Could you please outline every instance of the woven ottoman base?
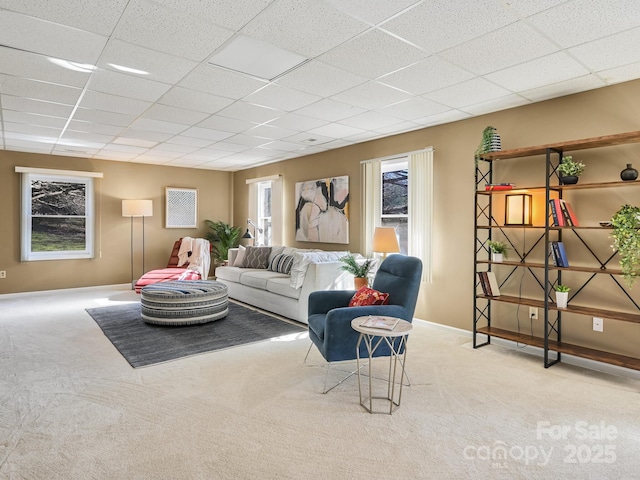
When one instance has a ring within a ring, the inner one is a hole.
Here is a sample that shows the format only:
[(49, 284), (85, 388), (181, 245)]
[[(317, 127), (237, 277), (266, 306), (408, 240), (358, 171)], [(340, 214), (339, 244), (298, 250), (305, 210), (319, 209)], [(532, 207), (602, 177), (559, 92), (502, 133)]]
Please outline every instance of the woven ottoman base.
[(141, 291), (141, 312), (143, 320), (148, 323), (167, 325), (188, 325), (205, 323), (221, 319), (228, 315), (228, 297), (227, 286), (218, 281), (194, 280), (192, 281), (170, 281), (144, 286)]

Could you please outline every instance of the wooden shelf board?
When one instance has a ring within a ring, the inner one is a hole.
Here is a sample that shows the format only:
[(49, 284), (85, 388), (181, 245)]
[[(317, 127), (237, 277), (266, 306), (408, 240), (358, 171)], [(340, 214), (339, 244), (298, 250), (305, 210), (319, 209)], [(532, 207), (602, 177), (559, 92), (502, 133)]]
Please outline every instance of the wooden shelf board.
[[(548, 308), (551, 310), (594, 317), (598, 317), (628, 322), (635, 323), (640, 323), (640, 314), (623, 312), (586, 307), (569, 305), (566, 308), (558, 309), (553, 302), (549, 302)], [(535, 299), (523, 298), (506, 295), (502, 295), (495, 297), (491, 297), (483, 295), (478, 295), (476, 297), (499, 302), (524, 305), (544, 309), (544, 301)]]
[[(621, 275), (623, 274), (622, 270), (606, 268), (606, 269), (591, 267), (574, 266), (570, 267), (560, 267), (549, 265), (549, 270), (568, 271), (573, 271), (577, 272), (601, 274), (617, 275)], [(475, 263), (480, 264), (504, 265), (517, 267), (538, 268), (544, 269), (546, 264), (540, 263), (521, 262), (509, 261), (496, 262), (485, 260), (479, 260)]]
[[(560, 342), (549, 340), (549, 349), (554, 351), (615, 365), (636, 370), (640, 370), (640, 359), (604, 351), (589, 348), (564, 342)], [(542, 338), (510, 331), (493, 327), (479, 327), (476, 332), (488, 335), (542, 348), (544, 348), (544, 339)]]
[[(606, 188), (628, 186), (640, 186), (640, 181), (614, 181), (612, 182), (585, 183), (568, 185), (550, 185), (550, 189), (559, 191), (562, 190), (574, 190), (600, 188)], [(545, 191), (546, 187), (544, 186), (519, 187), (508, 190), (493, 190), (489, 191), (485, 190), (477, 190), (476, 194), (483, 195), (494, 195), (519, 193), (538, 190)]]
[(482, 154), (482, 158), (492, 160), (496, 160), (512, 158), (519, 158), (542, 154), (546, 154), (548, 149), (554, 149), (562, 152), (566, 152), (596, 148), (612, 146), (640, 142), (640, 131), (635, 131), (626, 133), (603, 136), (571, 141), (554, 143), (543, 145), (491, 152)]

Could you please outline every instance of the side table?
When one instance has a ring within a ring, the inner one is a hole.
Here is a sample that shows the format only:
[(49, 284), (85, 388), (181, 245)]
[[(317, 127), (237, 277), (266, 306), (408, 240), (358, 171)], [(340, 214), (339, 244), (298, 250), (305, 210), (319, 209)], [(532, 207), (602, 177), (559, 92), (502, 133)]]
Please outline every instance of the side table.
[[(353, 319), (351, 323), (352, 328), (360, 334), (356, 348), (359, 393), (360, 399), (360, 405), (370, 413), (386, 413), (386, 411), (373, 411), (373, 399), (389, 401), (389, 414), (393, 414), (394, 408), (400, 406), (405, 368), (407, 345), (407, 338), (412, 329), (412, 324), (402, 319), (391, 317), (377, 317), (393, 322), (398, 321), (392, 330), (369, 327), (361, 325), (370, 317), (364, 316)], [(387, 395), (374, 397), (372, 393), (372, 361), (374, 353), (380, 346), (386, 344), (391, 352), (389, 359), (389, 369), (387, 381)], [(360, 358), (360, 347), (364, 341), (367, 350), (369, 359), (368, 371), (369, 375), (368, 386), (369, 393), (368, 398), (363, 399), (361, 381)], [(400, 383), (398, 392), (397, 403), (395, 397), (396, 375), (398, 371), (397, 364), (401, 364), (400, 374)]]

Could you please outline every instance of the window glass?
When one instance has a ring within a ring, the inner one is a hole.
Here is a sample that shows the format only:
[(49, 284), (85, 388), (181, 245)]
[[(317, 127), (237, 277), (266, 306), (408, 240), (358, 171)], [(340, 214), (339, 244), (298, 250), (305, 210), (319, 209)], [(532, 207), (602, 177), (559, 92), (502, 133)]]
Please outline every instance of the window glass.
[(382, 201), (381, 226), (391, 227), (395, 227), (401, 251), (401, 253), (406, 255), (408, 251), (408, 215), (409, 211), (408, 206), (408, 174), (408, 162), (405, 160), (399, 161), (395, 160), (382, 163)]
[(258, 214), (257, 223), (263, 231), (261, 234), (258, 230), (256, 234), (256, 245), (263, 245), (267, 246), (272, 245), (272, 188), (271, 181), (258, 183), (258, 193), (257, 198), (258, 202), (257, 209)]

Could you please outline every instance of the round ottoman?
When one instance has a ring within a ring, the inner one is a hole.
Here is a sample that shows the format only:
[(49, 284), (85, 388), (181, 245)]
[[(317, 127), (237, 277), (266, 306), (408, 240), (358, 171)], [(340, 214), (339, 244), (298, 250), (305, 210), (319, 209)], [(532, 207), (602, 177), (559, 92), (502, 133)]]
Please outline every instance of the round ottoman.
[(193, 280), (191, 281), (173, 281), (161, 282), (145, 286), (141, 289), (141, 312), (143, 320), (148, 323), (167, 325), (188, 325), (205, 323), (221, 319), (228, 315), (228, 295), (227, 286), (220, 282), (203, 280)]

